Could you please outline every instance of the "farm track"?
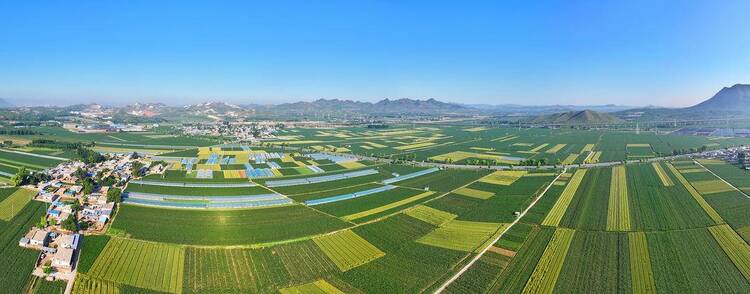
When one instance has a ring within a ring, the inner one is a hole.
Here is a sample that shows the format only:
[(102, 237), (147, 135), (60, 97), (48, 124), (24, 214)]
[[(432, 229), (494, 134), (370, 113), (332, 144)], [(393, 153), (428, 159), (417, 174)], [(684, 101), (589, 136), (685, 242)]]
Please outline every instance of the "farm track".
[(504, 228), (504, 230), (498, 234), (492, 242), (488, 242), (486, 247), (479, 252), (475, 257), (460, 270), (445, 282), (437, 289), (433, 293), (442, 293), (449, 285), (460, 277), (464, 273), (475, 263), (506, 233), (523, 218), (523, 217), (546, 193), (553, 185), (555, 181), (557, 181), (561, 175), (567, 171), (567, 168), (564, 168), (547, 186), (541, 193), (539, 196), (537, 196), (527, 208), (518, 215), (514, 221)]
[(696, 163), (696, 164), (700, 166), (720, 180), (745, 196), (745, 197), (750, 199), (750, 195), (749, 195), (735, 186), (724, 179), (717, 174), (712, 171), (704, 166), (699, 162), (695, 160), (692, 161)]

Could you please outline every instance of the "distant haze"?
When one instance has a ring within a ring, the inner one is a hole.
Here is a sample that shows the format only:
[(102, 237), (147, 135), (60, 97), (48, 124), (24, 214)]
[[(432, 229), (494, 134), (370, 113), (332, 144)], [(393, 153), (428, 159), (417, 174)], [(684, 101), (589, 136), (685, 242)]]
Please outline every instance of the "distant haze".
[(529, 2), (473, 1), (468, 3), (420, 1), (265, 1), (207, 2), (131, 1), (63, 2), (5, 1), (0, 4), (0, 96), (17, 105), (43, 104), (54, 105), (97, 102), (108, 106), (150, 101), (178, 105), (207, 101), (222, 101), (237, 104), (261, 104), (330, 99), (346, 99), (374, 102), (386, 98), (434, 99), (465, 104), (577, 105), (690, 106), (708, 98), (725, 86), (750, 82), (750, 35), (746, 30), (750, 1), (564, 1), (540, 4)]

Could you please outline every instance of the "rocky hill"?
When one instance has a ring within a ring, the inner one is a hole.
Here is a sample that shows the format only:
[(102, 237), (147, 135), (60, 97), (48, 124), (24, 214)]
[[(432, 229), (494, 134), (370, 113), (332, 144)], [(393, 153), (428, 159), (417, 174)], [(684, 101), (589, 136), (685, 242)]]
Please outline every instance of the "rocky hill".
[(573, 124), (577, 125), (590, 124), (611, 124), (624, 122), (623, 120), (610, 114), (591, 110), (584, 110), (580, 111), (572, 111), (534, 117), (530, 122), (532, 123), (547, 124)]
[(711, 98), (691, 107), (686, 110), (695, 111), (729, 112), (750, 113), (750, 85), (746, 84), (737, 84), (731, 87), (725, 87), (723, 88)]

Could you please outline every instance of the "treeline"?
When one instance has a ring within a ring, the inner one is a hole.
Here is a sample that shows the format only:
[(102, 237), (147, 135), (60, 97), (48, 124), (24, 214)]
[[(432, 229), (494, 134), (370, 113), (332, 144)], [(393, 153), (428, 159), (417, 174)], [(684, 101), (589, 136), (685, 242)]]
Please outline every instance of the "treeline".
[(36, 132), (31, 129), (25, 128), (20, 129), (10, 128), (0, 128), (0, 135), (36, 135), (41, 133)]
[(45, 139), (34, 139), (28, 146), (35, 147), (39, 147), (59, 149), (68, 150), (75, 150), (77, 158), (87, 164), (101, 162), (106, 160), (106, 157), (95, 151), (89, 148), (95, 146), (93, 142), (88, 144), (84, 143), (76, 142), (61, 142), (53, 140)]

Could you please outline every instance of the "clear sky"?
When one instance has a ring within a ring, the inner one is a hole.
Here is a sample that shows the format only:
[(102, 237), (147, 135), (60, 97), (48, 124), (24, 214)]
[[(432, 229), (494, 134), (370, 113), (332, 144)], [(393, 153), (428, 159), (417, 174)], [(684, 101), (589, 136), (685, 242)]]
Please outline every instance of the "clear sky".
[(430, 98), (461, 103), (574, 104), (605, 104), (687, 106), (706, 98), (725, 86), (750, 82), (750, 1), (454, 1), (257, 1), (104, 1), (1, 1), (0, 6), (0, 95), (17, 103), (64, 104), (86, 102), (113, 104), (154, 101), (178, 104), (215, 100), (237, 103), (272, 103), (323, 98), (342, 98), (374, 102), (383, 98)]

